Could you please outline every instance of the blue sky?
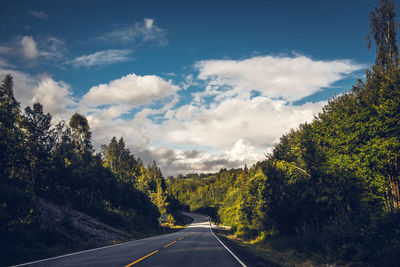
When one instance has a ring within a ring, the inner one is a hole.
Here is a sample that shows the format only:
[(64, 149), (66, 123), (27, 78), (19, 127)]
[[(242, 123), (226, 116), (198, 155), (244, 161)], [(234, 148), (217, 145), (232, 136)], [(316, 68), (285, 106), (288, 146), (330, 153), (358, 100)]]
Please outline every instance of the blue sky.
[(67, 119), (75, 112), (81, 112), (88, 117), (93, 133), (93, 141), (96, 147), (109, 141), (112, 136), (123, 136), (134, 154), (147, 162), (155, 158), (166, 175), (191, 172), (214, 171), (220, 168), (240, 167), (260, 160), (282, 134), (302, 122), (311, 120), (329, 98), (350, 89), (358, 77), (363, 79), (364, 71), (374, 60), (374, 50), (367, 51), (365, 40), (368, 30), (369, 13), (377, 2), (372, 0), (334, 1), (317, 1), (261, 0), (255, 1), (112, 1), (42, 1), (7, 1), (0, 11), (0, 76), (10, 72), (15, 78), (15, 93), (23, 107), (39, 100), (56, 120)]

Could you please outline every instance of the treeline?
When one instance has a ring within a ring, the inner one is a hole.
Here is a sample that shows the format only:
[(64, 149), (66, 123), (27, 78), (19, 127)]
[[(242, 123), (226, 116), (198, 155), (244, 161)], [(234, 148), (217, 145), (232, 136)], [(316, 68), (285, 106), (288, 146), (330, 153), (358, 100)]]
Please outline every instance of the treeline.
[[(158, 231), (159, 226), (158, 219), (161, 213), (167, 213), (168, 202), (165, 190), (165, 182), (160, 170), (155, 163), (147, 167), (126, 148), (123, 138), (117, 140), (114, 136), (108, 145), (103, 145), (100, 153), (95, 153), (92, 146), (91, 133), (87, 119), (83, 116), (76, 113), (66, 122), (53, 123), (51, 115), (44, 113), (42, 104), (36, 103), (22, 110), (13, 93), (13, 78), (7, 74), (0, 85), (0, 252), (1, 264), (9, 264), (18, 259), (27, 259), (45, 255), (39, 253), (57, 245), (63, 246), (64, 239), (53, 230), (42, 224), (38, 210), (38, 199), (44, 199), (64, 207), (81, 211), (94, 217), (107, 224), (124, 230), (136, 236), (144, 236)], [(173, 217), (169, 215), (169, 220), (173, 222)]]
[(350, 92), (331, 99), (311, 123), (305, 123), (281, 137), (280, 142), (275, 145), (273, 151), (266, 159), (250, 168), (227, 170), (201, 178), (194, 175), (168, 180), (168, 193), (193, 210), (201, 210), (217, 217), (222, 223), (232, 226), (236, 235), (243, 239), (295, 247), (322, 262), (369, 264), (385, 266), (396, 266), (400, 261), (399, 166), (400, 160), (400, 69), (397, 45), (394, 6), (392, 1), (380, 1), (379, 5), (371, 14), (371, 37), (375, 42), (377, 53), (375, 64), (367, 71), (365, 82), (359, 80)]

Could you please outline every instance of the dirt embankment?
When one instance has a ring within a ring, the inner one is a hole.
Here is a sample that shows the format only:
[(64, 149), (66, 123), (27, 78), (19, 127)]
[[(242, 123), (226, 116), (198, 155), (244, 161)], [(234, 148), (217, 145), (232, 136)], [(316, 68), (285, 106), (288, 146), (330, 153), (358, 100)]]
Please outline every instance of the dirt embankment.
[(41, 223), (47, 227), (51, 228), (71, 241), (76, 242), (90, 246), (99, 246), (123, 241), (132, 239), (134, 237), (127, 233), (104, 224), (92, 217), (84, 213), (61, 206), (55, 204), (39, 198), (38, 203), (38, 209), (40, 216)]

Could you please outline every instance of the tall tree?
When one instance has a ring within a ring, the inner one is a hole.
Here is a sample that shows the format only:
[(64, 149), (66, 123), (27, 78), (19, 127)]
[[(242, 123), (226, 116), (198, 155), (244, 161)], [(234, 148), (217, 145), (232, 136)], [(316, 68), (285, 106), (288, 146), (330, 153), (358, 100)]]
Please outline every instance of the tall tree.
[(152, 165), (149, 166), (148, 169), (151, 175), (154, 185), (153, 190), (156, 191), (157, 186), (160, 185), (162, 191), (165, 191), (166, 188), (165, 181), (161, 172), (160, 168), (157, 166), (156, 161), (153, 161)]
[(93, 150), (93, 148), (91, 142), (91, 134), (89, 124), (87, 120), (83, 115), (76, 113), (71, 117), (69, 124), (70, 127), (72, 131), (72, 135), (75, 146), (75, 150), (83, 159), (87, 159), (92, 154)]
[(371, 46), (371, 39), (373, 38), (376, 48), (376, 59), (375, 64), (382, 67), (386, 68), (393, 64), (398, 64), (399, 57), (397, 44), (396, 33), (396, 15), (394, 1), (392, 0), (380, 0), (377, 7), (370, 13), (370, 33), (368, 36), (368, 48), (372, 47)]
[(54, 146), (54, 138), (53, 134), (54, 132), (51, 128), (51, 116), (49, 113), (45, 114), (43, 112), (43, 106), (39, 103), (35, 103), (32, 108), (28, 106), (25, 110), (25, 113), (22, 117), (22, 125), (25, 130), (25, 153), (28, 164), (28, 171), (31, 181), (32, 186), (42, 188), (44, 185), (49, 174), (51, 166), (51, 151)]
[(101, 146), (103, 157), (105, 164), (106, 167), (108, 167), (115, 172), (117, 168), (119, 157), (119, 152), (118, 143), (116, 137), (114, 136), (110, 141), (109, 145), (103, 145)]
[(19, 104), (14, 97), (13, 88), (13, 79), (11, 75), (6, 75), (3, 80), (0, 86), (0, 175), (4, 177), (8, 177), (12, 178), (18, 176), (21, 160), (23, 158), (21, 154), (22, 153), (21, 132), (19, 128), (20, 118), (20, 108)]

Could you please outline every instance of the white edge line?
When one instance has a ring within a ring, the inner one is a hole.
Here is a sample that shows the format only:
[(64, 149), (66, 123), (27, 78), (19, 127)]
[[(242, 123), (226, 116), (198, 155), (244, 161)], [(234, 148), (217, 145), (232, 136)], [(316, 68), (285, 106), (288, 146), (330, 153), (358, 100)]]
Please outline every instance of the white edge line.
[[(141, 241), (154, 238), (157, 237), (164, 236), (166, 235), (156, 235), (158, 236), (154, 236), (146, 238), (129, 241), (117, 244), (101, 247), (87, 250), (81, 251), (63, 255), (58, 256), (40, 260), (20, 264), (10, 266), (13, 267), (24, 266), (38, 263), (48, 261), (65, 257), (71, 256), (94, 251), (108, 248), (115, 247)], [(184, 230), (188, 228), (187, 227), (179, 231), (171, 233), (172, 234), (174, 234)]]
[(15, 267), (28, 265), (52, 260), (65, 257), (76, 255), (88, 252), (99, 250), (107, 248), (114, 247), (118, 246), (123, 245), (137, 241), (140, 241), (144, 239), (138, 239), (140, 240), (135, 240), (129, 241), (122, 243), (106, 246), (92, 249), (81, 251), (63, 255), (58, 256), (40, 260), (35, 261), (21, 264), (11, 266), (11, 267)]
[(210, 230), (213, 235), (222, 245), (229, 253), (230, 251), (230, 253), (243, 267), (247, 267), (231, 250), (214, 234), (212, 229), (211, 220), (209, 216)]

